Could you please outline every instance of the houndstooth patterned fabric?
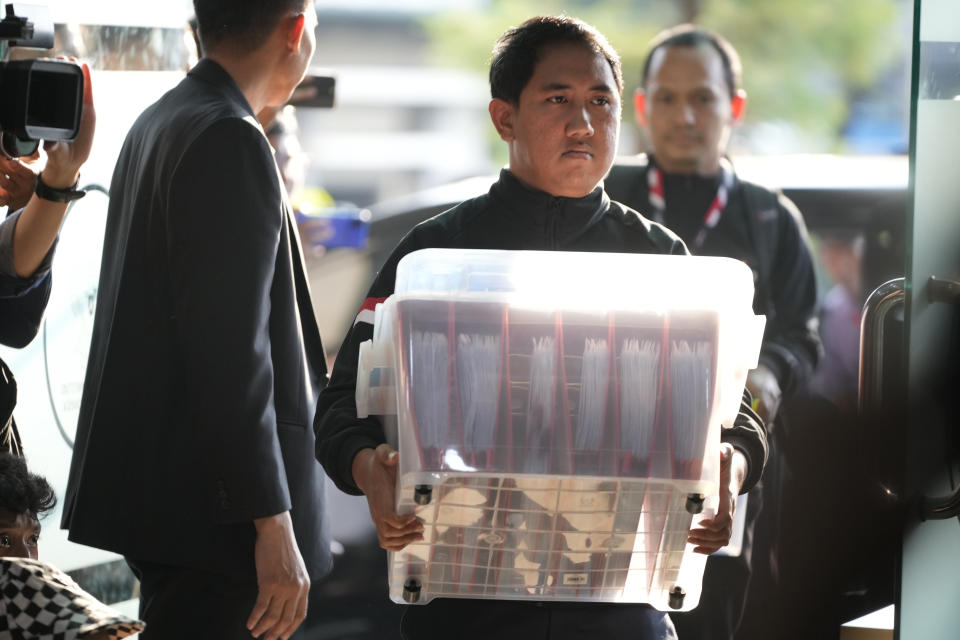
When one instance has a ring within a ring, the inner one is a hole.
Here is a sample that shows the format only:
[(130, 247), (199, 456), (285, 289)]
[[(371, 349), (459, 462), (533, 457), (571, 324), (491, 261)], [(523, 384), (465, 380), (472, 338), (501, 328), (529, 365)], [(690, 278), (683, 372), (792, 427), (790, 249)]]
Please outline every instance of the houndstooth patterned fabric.
[(109, 633), (111, 638), (125, 638), (144, 629), (144, 623), (127, 617), (101, 603), (83, 590), (67, 575), (46, 563), (25, 558), (0, 558), (0, 640), (36, 639), (41, 640), (67, 640), (82, 639), (94, 633)]

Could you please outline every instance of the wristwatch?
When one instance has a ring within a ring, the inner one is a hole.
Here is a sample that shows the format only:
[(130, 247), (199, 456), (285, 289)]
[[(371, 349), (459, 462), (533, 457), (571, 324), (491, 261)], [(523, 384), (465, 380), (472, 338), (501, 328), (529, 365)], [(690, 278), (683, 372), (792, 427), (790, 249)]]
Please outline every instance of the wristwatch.
[(79, 179), (71, 187), (64, 189), (58, 189), (51, 187), (43, 182), (42, 173), (37, 176), (35, 194), (41, 199), (53, 202), (61, 203), (65, 203), (80, 199), (87, 194), (85, 191), (77, 190)]

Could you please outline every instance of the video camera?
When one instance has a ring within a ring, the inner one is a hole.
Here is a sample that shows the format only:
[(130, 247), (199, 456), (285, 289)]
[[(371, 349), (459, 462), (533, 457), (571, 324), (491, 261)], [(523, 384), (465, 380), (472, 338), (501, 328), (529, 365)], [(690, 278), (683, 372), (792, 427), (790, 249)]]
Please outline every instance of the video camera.
[[(9, 158), (30, 155), (37, 150), (40, 140), (73, 140), (79, 132), (84, 88), (83, 72), (80, 66), (72, 62), (40, 59), (10, 61), (9, 57), (13, 47), (53, 49), (54, 43), (53, 23), (47, 7), (9, 3), (5, 5), (5, 16), (0, 22), (0, 114), (0, 151)], [(28, 11), (33, 19), (25, 17)]]

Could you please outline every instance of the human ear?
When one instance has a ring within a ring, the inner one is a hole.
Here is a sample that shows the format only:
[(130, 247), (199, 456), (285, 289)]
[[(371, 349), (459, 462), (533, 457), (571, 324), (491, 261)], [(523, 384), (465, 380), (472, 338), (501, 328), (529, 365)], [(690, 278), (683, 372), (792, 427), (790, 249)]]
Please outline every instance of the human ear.
[(743, 89), (739, 89), (731, 100), (731, 113), (735, 122), (739, 122), (743, 119), (745, 112), (747, 100), (747, 94)]
[(488, 108), (491, 120), (501, 139), (509, 143), (515, 139), (514, 122), (515, 105), (503, 99), (495, 98), (490, 101)]
[(647, 124), (647, 120), (645, 112), (646, 106), (646, 101), (644, 92), (640, 89), (637, 89), (634, 94), (634, 102), (635, 118), (638, 125), (642, 128), (646, 128)]
[(301, 13), (295, 16), (291, 16), (284, 22), (286, 29), (285, 39), (288, 49), (297, 54), (299, 51), (306, 22), (305, 15)]

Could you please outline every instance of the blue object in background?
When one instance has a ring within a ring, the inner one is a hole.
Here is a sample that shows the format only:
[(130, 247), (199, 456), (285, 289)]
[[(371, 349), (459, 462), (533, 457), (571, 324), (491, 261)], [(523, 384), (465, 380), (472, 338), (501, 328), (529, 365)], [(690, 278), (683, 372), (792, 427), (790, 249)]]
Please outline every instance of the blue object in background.
[(370, 210), (349, 206), (342, 206), (319, 210), (315, 213), (305, 214), (299, 211), (295, 214), (305, 252), (312, 253), (334, 248), (364, 248), (368, 242), (371, 214)]

